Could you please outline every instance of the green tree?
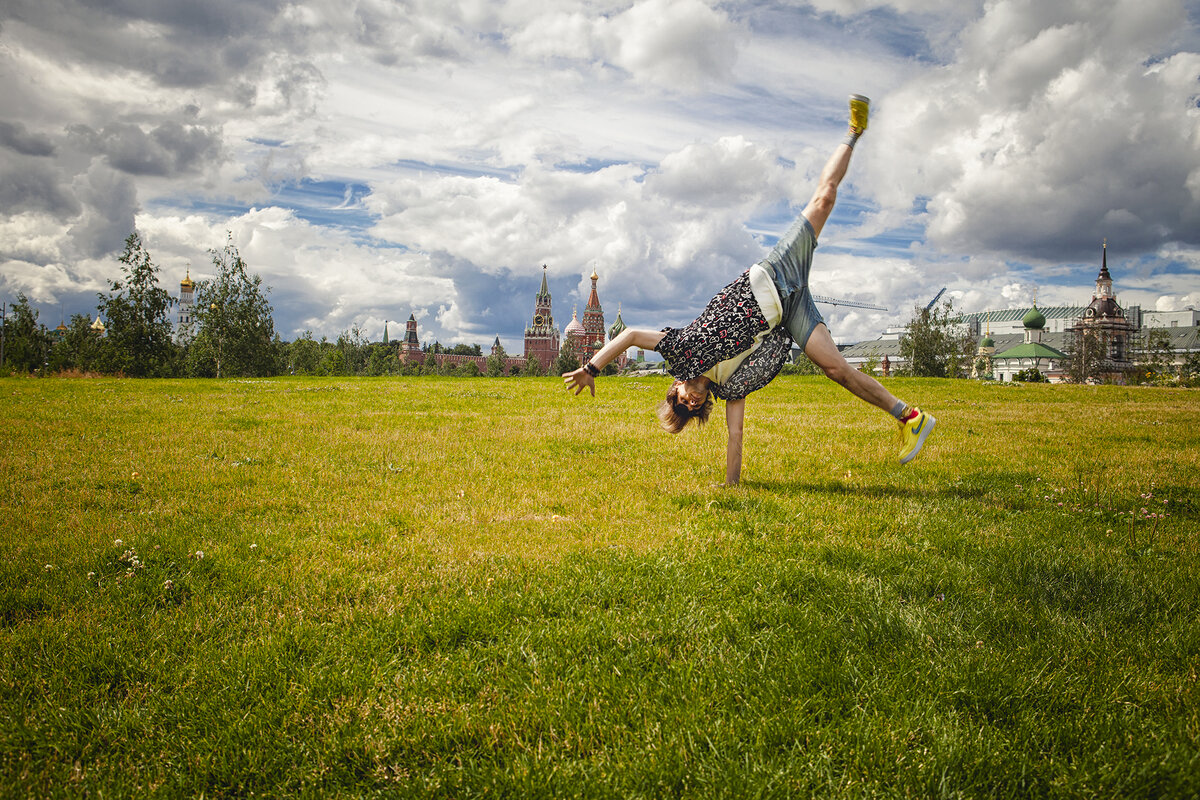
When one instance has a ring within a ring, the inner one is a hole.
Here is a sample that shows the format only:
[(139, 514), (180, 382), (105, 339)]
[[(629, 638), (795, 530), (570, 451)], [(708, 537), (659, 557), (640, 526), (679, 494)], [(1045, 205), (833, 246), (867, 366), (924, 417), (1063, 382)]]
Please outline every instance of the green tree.
[(993, 361), (991, 357), (987, 355), (977, 356), (973, 363), (972, 376), (984, 380), (993, 380)]
[(880, 368), (881, 360), (877, 352), (873, 351), (864, 357), (863, 361), (858, 370), (869, 375), (874, 375), (876, 371)]
[(1200, 350), (1193, 350), (1186, 355), (1180, 370), (1180, 379), (1182, 383), (1188, 386), (1196, 386), (1200, 385)]
[(344, 351), (336, 346), (325, 349), (321, 362), (317, 369), (317, 374), (325, 376), (340, 376), (349, 375), (348, 371)]
[(1034, 383), (1047, 382), (1047, 378), (1035, 367), (1030, 367), (1014, 374), (1013, 380), (1019, 382), (1025, 382)]
[(335, 346), (343, 353), (345, 375), (362, 375), (367, 373), (370, 354), (369, 342), (362, 330), (355, 323), (349, 330), (341, 332)]
[(819, 375), (824, 373), (806, 354), (801, 353), (794, 363), (785, 364), (780, 372), (785, 375)]
[(50, 369), (55, 372), (74, 369), (85, 372), (100, 370), (100, 357), (103, 340), (99, 332), (91, 328), (91, 320), (87, 315), (75, 314), (71, 319), (64, 337), (52, 346), (50, 358)]
[(100, 361), (104, 372), (124, 374), (133, 377), (161, 377), (174, 373), (177, 360), (177, 353), (169, 311), (174, 301), (158, 282), (158, 267), (154, 265), (136, 230), (127, 237), (122, 255), (118, 258), (123, 276), (121, 280), (109, 281), (109, 293), (100, 293), (100, 310), (106, 322), (107, 329)]
[(541, 376), (543, 372), (540, 361), (534, 353), (529, 353), (527, 357), (523, 373), (528, 376), (535, 377)]
[(974, 339), (968, 333), (957, 331), (954, 321), (952, 301), (946, 301), (939, 306), (921, 308), (915, 307), (913, 316), (900, 339), (900, 353), (906, 362), (906, 373), (920, 377), (959, 377), (970, 362), (971, 355), (975, 349)]
[(48, 357), (49, 349), (49, 337), (44, 327), (38, 323), (38, 312), (30, 306), (25, 294), (19, 294), (17, 303), (10, 305), (11, 313), (4, 319), (3, 337), (4, 341), (3, 350), (4, 366), (15, 372), (32, 373), (43, 368)]
[(559, 375), (576, 370), (580, 367), (580, 362), (576, 353), (574, 342), (568, 337), (562, 345), (558, 356), (554, 364), (554, 373)]
[(303, 335), (287, 345), (286, 355), (288, 370), (291, 374), (308, 375), (316, 374), (322, 355), (322, 345), (314, 340), (311, 330), (306, 330)]
[(1064, 379), (1069, 382), (1082, 384), (1098, 377), (1101, 373), (1109, 348), (1108, 334), (1091, 326), (1085, 326), (1070, 332), (1067, 348), (1067, 354), (1069, 358), (1068, 367)]
[(398, 361), (398, 374), (405, 376), (414, 376), (423, 374), (426, 372), (420, 362), (406, 360)]
[(272, 311), (260, 276), (249, 272), (230, 235), (223, 250), (210, 250), (216, 274), (213, 279), (197, 283), (195, 312), (197, 332), (188, 352), (189, 371), (193, 374), (221, 377), (230, 376), (261, 376), (273, 374), (278, 367), (272, 345), (274, 334)]
[(1148, 379), (1159, 385), (1174, 384), (1178, 382), (1178, 375), (1175, 363), (1175, 354), (1169, 331), (1163, 328), (1156, 328), (1146, 331), (1143, 341), (1141, 366), (1148, 375)]
[(388, 344), (380, 343), (373, 343), (368, 346), (368, 356), (365, 368), (365, 374), (369, 376), (378, 376), (394, 374), (399, 370), (399, 363), (395, 349)]
[(499, 377), (504, 376), (507, 358), (507, 354), (502, 345), (497, 345), (495, 352), (488, 356), (486, 360), (486, 375), (489, 377)]

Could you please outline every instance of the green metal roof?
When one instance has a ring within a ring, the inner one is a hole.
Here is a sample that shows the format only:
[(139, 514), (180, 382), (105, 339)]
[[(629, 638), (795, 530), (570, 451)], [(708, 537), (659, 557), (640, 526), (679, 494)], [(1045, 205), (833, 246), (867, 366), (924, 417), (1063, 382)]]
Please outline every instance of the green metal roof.
[[(985, 324), (989, 318), (993, 322), (1008, 322), (1022, 320), (1034, 307), (1031, 306), (997, 311), (987, 311), (961, 315), (957, 321), (965, 323), (978, 321)], [(1074, 319), (1082, 317), (1087, 306), (1053, 306), (1036, 308), (1047, 320), (1054, 319)]]
[(1061, 360), (1067, 358), (1066, 354), (1054, 348), (1038, 342), (1023, 343), (1003, 352), (995, 354), (994, 358), (998, 359), (1019, 358), (1039, 358)]

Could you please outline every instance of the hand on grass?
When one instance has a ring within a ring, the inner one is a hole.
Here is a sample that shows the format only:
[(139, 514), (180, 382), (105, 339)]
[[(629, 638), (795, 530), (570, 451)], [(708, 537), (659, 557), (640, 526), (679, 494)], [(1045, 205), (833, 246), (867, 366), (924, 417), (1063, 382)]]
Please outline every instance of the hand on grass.
[(574, 371), (561, 374), (568, 391), (573, 390), (575, 395), (580, 394), (584, 388), (588, 388), (593, 398), (595, 395), (595, 387), (594, 378), (583, 368), (581, 367)]

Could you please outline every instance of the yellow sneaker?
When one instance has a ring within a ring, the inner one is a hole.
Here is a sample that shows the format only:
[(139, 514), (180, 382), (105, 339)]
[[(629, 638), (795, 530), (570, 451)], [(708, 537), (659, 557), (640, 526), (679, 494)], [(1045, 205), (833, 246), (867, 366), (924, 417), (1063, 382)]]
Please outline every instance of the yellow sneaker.
[(900, 458), (901, 464), (907, 464), (920, 452), (927, 438), (936, 425), (936, 420), (933, 416), (914, 408), (918, 413), (906, 422), (900, 423), (901, 445)]
[(850, 120), (849, 123), (851, 127), (856, 129), (860, 132), (864, 131), (868, 128), (869, 106), (869, 98), (862, 95), (854, 94), (849, 95)]

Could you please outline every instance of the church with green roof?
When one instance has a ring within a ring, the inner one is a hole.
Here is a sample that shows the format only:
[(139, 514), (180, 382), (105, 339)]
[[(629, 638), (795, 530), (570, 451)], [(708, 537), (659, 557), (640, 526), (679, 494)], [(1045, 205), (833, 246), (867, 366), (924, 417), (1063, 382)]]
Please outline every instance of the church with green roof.
[[(1067, 370), (1068, 356), (1060, 350), (1043, 342), (1043, 332), (1046, 326), (1046, 317), (1037, 309), (1036, 302), (1022, 318), (1024, 329), (1024, 341), (992, 356), (992, 376), (999, 380), (1012, 381), (1017, 374), (1034, 368), (1052, 382), (1061, 381)], [(981, 344), (981, 348), (990, 339), (986, 337)]]
[[(1101, 264), (1090, 305), (1080, 306), (1029, 307), (968, 313), (954, 319), (960, 330), (980, 342), (969, 372), (972, 378), (1012, 381), (1019, 374), (1035, 369), (1051, 382), (1066, 380), (1069, 368), (1068, 350), (1081, 341), (1094, 342), (1097, 379), (1121, 382), (1138, 357), (1139, 332), (1154, 327), (1168, 337), (1177, 366), (1191, 353), (1200, 352), (1200, 313), (1194, 309), (1178, 312), (1146, 312), (1136, 305), (1127, 310), (1118, 304), (1107, 262), (1107, 241), (1103, 244)], [(861, 342), (841, 349), (843, 357), (858, 369), (880, 370), (885, 377), (894, 369), (903, 369), (904, 359), (899, 349), (902, 329), (888, 330), (879, 339)]]

